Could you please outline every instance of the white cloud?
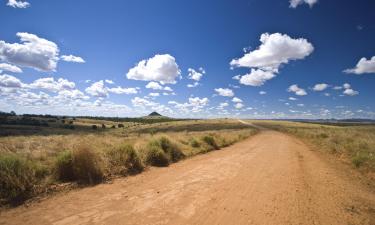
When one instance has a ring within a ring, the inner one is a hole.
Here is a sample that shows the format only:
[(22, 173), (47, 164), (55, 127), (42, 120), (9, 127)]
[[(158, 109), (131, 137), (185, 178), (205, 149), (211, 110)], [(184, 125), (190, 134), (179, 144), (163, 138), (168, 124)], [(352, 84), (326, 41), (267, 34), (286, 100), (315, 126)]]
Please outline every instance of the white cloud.
[(52, 77), (49, 77), (45, 78), (41, 78), (34, 81), (30, 84), (26, 86), (29, 88), (36, 89), (41, 89), (46, 90), (52, 92), (58, 92), (62, 90), (67, 90), (76, 88), (75, 87), (75, 83), (70, 81), (66, 79), (60, 78), (57, 80), (56, 80)]
[(194, 97), (195, 98), (190, 98), (188, 99), (190, 104), (193, 106), (206, 106), (209, 102), (208, 98), (204, 98)]
[(19, 79), (15, 77), (10, 75), (4, 74), (5, 75), (0, 75), (0, 87), (14, 88), (18, 88), (22, 87), (23, 84), (22, 83)]
[(352, 87), (351, 86), (349, 83), (344, 83), (343, 86), (344, 89), (348, 89)]
[(173, 92), (173, 89), (167, 86), (166, 87), (165, 86), (163, 90), (165, 91), (168, 91)]
[(231, 89), (225, 88), (215, 88), (217, 89), (213, 89), (218, 93), (218, 95), (226, 97), (233, 97), (234, 95), (233, 91)]
[(310, 43), (305, 39), (302, 38), (294, 39), (285, 34), (275, 33), (271, 34), (265, 33), (261, 35), (260, 40), (261, 44), (259, 48), (246, 54), (242, 57), (238, 59), (233, 59), (230, 64), (237, 67), (262, 68), (269, 68), (278, 69), (281, 64), (287, 63), (292, 60), (302, 59), (311, 54), (314, 49), (311, 43)]
[[(275, 33), (271, 34), (265, 33), (260, 36), (261, 45), (256, 50), (248, 52), (242, 57), (238, 59), (234, 59), (229, 63), (233, 67), (245, 67), (252, 68), (251, 73), (245, 75), (240, 78), (240, 83), (253, 86), (262, 86), (266, 81), (275, 77), (278, 72), (279, 68), (282, 64), (287, 64), (289, 61), (294, 60), (302, 59), (311, 54), (314, 49), (313, 45), (303, 38), (294, 39), (285, 34)], [(234, 79), (238, 79), (240, 77), (235, 75)]]
[(236, 103), (234, 107), (237, 109), (240, 109), (244, 107), (245, 106), (241, 103)]
[(341, 86), (334, 86), (333, 89), (336, 90), (340, 90), (344, 88)]
[(8, 6), (15, 8), (26, 8), (30, 6), (30, 3), (26, 1), (9, 0), (8, 0), (7, 5)]
[(131, 100), (131, 101), (133, 105), (133, 106), (138, 107), (143, 107), (141, 108), (155, 106), (158, 104), (156, 103), (143, 98), (137, 97), (136, 97)]
[(163, 88), (159, 83), (152, 81), (153, 82), (149, 82), (146, 86), (146, 88), (156, 90), (163, 90)]
[(161, 95), (158, 93), (149, 93), (149, 95), (153, 97), (157, 97)]
[(108, 91), (112, 93), (119, 94), (137, 94), (138, 92), (137, 88), (127, 88), (119, 87), (119, 86), (115, 88), (108, 88)]
[(90, 98), (87, 96), (82, 92), (79, 90), (75, 89), (73, 90), (63, 90), (58, 92), (58, 94), (57, 98), (71, 99), (75, 100), (79, 99), (83, 99), (86, 100)]
[(205, 73), (205, 71), (202, 67), (198, 69), (198, 71), (195, 70), (191, 68), (188, 69), (188, 78), (196, 81), (200, 81), (200, 80)]
[(365, 58), (361, 58), (357, 64), (355, 68), (349, 69), (344, 70), (345, 73), (351, 73), (358, 74), (371, 73), (375, 73), (375, 56), (372, 57), (372, 58), (368, 60)]
[(114, 84), (114, 81), (107, 79), (106, 78), (105, 83), (110, 84)]
[(291, 0), (289, 1), (290, 5), (291, 8), (295, 8), (300, 5), (304, 3), (308, 4), (310, 7), (310, 8), (319, 1), (317, 0)]
[(292, 101), (295, 101), (299, 99), (292, 97), (287, 98)]
[(298, 85), (294, 84), (295, 85), (291, 85), (288, 89), (288, 92), (294, 92), (296, 95), (301, 96), (307, 95), (306, 91), (303, 89), (298, 87)]
[(57, 65), (59, 50), (58, 46), (55, 43), (39, 37), (33, 34), (19, 32), (17, 35), (20, 39), (22, 43), (7, 43), (4, 41), (0, 40), (0, 60), (4, 61), (20, 66), (30, 67), (40, 71), (55, 71)]
[(260, 95), (264, 95), (268, 93), (265, 91), (260, 91), (259, 93)]
[(240, 83), (245, 85), (254, 86), (262, 86), (266, 81), (271, 79), (275, 77), (275, 75), (273, 72), (269, 71), (264, 71), (260, 69), (251, 69), (251, 70), (250, 74), (243, 75), (240, 79)]
[(243, 102), (240, 98), (234, 97), (232, 100), (232, 102), (239, 103)]
[(94, 83), (89, 87), (85, 89), (86, 93), (87, 93), (95, 97), (102, 97), (100, 98), (108, 97), (108, 90), (104, 85), (104, 81), (102, 80), (99, 81)]
[(329, 85), (324, 83), (322, 83), (314, 85), (313, 90), (316, 91), (323, 91), (328, 88)]
[(218, 109), (222, 109), (230, 105), (226, 102), (222, 102), (224, 103), (220, 103), (218, 107)]
[(78, 56), (70, 55), (62, 55), (61, 58), (64, 61), (69, 62), (84, 63), (85, 63), (85, 60), (82, 58)]
[(345, 89), (343, 93), (344, 94), (350, 96), (354, 96), (359, 94), (359, 92), (354, 90), (350, 88), (346, 89)]
[(189, 84), (186, 86), (190, 88), (197, 87), (200, 83), (199, 82), (195, 82), (193, 84)]
[(162, 55), (156, 55), (149, 59), (140, 61), (136, 66), (130, 69), (126, 75), (128, 79), (148, 81), (157, 81), (162, 83), (176, 83), (176, 78), (179, 77), (181, 72), (176, 62), (174, 57), (168, 54)]
[(241, 76), (242, 75), (235, 75), (237, 76), (233, 76), (232, 79), (236, 80), (240, 80)]
[(21, 73), (23, 72), (22, 69), (16, 66), (10, 64), (4, 63), (0, 63), (0, 73), (1, 71), (2, 70), (7, 71), (15, 73)]

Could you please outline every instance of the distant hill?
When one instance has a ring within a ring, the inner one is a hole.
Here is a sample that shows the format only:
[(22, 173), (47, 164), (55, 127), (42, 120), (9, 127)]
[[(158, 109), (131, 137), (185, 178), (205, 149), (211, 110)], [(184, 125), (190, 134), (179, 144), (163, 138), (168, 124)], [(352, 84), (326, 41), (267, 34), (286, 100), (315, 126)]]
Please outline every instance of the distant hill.
[(163, 116), (162, 115), (154, 111), (154, 112), (151, 113), (147, 116), (151, 117), (154, 116), (159, 117)]

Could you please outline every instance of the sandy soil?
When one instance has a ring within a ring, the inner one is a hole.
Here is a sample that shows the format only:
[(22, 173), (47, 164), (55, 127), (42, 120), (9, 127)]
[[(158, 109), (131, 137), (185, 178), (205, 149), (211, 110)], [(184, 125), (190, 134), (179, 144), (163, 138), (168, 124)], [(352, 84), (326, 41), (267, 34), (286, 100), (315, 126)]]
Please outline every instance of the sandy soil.
[(2, 212), (0, 216), (0, 224), (52, 224), (56, 225), (71, 224), (194, 224), (279, 224), (315, 224), (330, 225), (375, 224), (375, 192), (343, 170), (311, 150), (300, 141), (286, 135), (273, 131), (262, 130), (260, 134), (227, 148), (192, 158), (165, 168), (152, 168), (148, 171), (136, 176), (116, 180), (111, 184), (103, 184), (58, 195), (28, 207), (24, 206)]

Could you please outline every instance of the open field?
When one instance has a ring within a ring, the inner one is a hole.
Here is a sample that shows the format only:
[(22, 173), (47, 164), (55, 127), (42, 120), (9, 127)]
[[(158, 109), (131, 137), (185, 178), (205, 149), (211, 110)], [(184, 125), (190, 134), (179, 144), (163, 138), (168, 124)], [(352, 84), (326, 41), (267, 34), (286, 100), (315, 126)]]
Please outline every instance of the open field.
[(307, 145), (292, 136), (269, 130), (261, 130), (258, 134), (219, 151), (214, 151), (184, 160), (166, 167), (153, 167), (141, 174), (113, 180), (110, 184), (101, 184), (88, 188), (78, 189), (34, 203), (27, 207), (22, 206), (2, 212), (0, 216), (0, 224), (67, 224), (143, 224), (147, 225), (158, 224), (259, 224), (344, 225), (373, 225), (375, 221), (375, 196), (374, 189), (340, 163), (327, 160), (324, 155), (310, 149)]
[[(35, 118), (39, 120), (43, 120), (48, 124), (43, 126), (12, 124), (6, 124), (0, 125), (2, 132), (5, 136), (0, 137), (0, 161), (1, 195), (2, 203), (10, 203), (17, 204), (32, 197), (43, 195), (47, 193), (71, 188), (77, 184), (82, 185), (106, 182), (114, 177), (123, 176), (139, 173), (152, 166), (166, 166), (185, 158), (225, 147), (255, 134), (257, 130), (234, 120), (194, 120), (159, 122), (152, 123), (120, 122), (82, 118), (61, 119), (57, 121), (51, 121), (51, 119)], [(72, 125), (73, 129), (62, 127), (63, 124)]]
[(342, 161), (351, 163), (355, 167), (367, 174), (370, 178), (375, 179), (375, 125), (368, 124), (364, 125), (358, 124), (339, 123), (335, 124), (322, 124), (280, 121), (250, 121), (257, 125), (293, 135), (301, 139), (310, 144), (316, 150), (331, 153)]

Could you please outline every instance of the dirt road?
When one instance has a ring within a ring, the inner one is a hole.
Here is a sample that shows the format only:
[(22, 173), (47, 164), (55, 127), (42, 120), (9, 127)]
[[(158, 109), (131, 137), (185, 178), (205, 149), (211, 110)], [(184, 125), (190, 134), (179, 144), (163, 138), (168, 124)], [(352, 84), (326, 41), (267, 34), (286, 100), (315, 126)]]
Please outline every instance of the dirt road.
[(340, 170), (296, 139), (274, 131), (261, 130), (260, 134), (227, 148), (192, 158), (165, 168), (153, 168), (146, 172), (136, 176), (117, 180), (112, 184), (103, 184), (59, 195), (28, 207), (20, 207), (0, 214), (0, 224), (52, 224), (57, 225), (70, 224), (185, 224), (228, 224), (232, 225), (243, 224), (322, 224), (326, 225), (375, 224), (375, 194), (366, 185), (357, 183), (355, 178), (350, 178), (346, 172)]

